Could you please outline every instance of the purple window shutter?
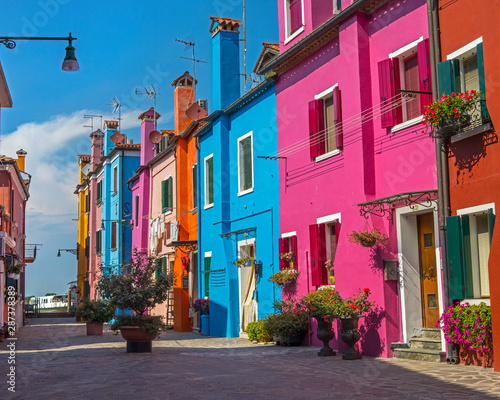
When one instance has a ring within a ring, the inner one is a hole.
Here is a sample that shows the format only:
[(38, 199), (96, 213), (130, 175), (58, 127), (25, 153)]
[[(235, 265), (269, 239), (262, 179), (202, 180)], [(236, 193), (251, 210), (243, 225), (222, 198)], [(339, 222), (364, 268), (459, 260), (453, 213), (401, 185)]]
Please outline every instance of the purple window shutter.
[[(401, 94), (396, 90), (401, 89), (401, 85), (400, 66), (398, 58), (392, 58), (392, 76), (393, 80), (392, 85), (393, 89), (392, 96), (399, 95), (398, 100), (401, 98)], [(399, 124), (403, 122), (402, 104), (394, 109), (395, 115), (395, 124)]]
[(392, 72), (392, 63), (391, 59), (387, 59), (378, 63), (379, 82), (381, 109), (386, 109), (381, 115), (381, 127), (386, 128), (391, 127), (395, 125), (395, 114), (393, 108), (386, 108), (393, 104), (391, 100), (393, 96), (393, 88), (392, 81), (393, 83)]
[(323, 100), (320, 99), (309, 102), (309, 125), (310, 151), (310, 155), (311, 159), (313, 159), (320, 155), (325, 153), (324, 128), (325, 123), (324, 120), (324, 107)]
[(292, 251), (295, 257), (294, 264), (294, 268), (298, 270), (298, 255), (297, 240), (297, 236), (295, 235), (291, 237), (291, 241), (292, 247), (291, 251)]
[(338, 87), (333, 89), (334, 111), (334, 117), (336, 133), (336, 140), (337, 148), (339, 149), (343, 147), (343, 130), (342, 123), (341, 102), (340, 91)]
[(317, 224), (318, 238), (318, 264), (320, 280), (320, 285), (328, 285), (328, 272), (325, 266), (327, 260), (326, 255), (326, 226), (323, 224)]
[(318, 264), (318, 233), (317, 224), (309, 225), (310, 249), (311, 273), (311, 284), (314, 286), (321, 286), (320, 279), (320, 270)]
[[(430, 69), (429, 42), (428, 38), (423, 40), (417, 44), (418, 63), (419, 85), (419, 91), (432, 92), (432, 83)], [(421, 111), (423, 115), (426, 106), (433, 102), (432, 101), (432, 94), (428, 95), (423, 95), (423, 94), (419, 96), (420, 98)]]
[(301, 1), (303, 0), (290, 0), (290, 33), (292, 33), (299, 29), (302, 25), (302, 12)]

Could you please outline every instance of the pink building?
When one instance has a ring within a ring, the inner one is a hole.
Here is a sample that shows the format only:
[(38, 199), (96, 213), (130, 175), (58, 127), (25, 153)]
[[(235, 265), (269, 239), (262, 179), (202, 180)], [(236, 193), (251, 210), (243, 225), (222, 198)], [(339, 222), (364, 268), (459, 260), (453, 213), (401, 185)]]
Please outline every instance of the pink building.
[[(439, 240), (436, 210), (436, 189), (435, 150), (433, 141), (422, 133), (422, 107), (430, 101), (429, 95), (403, 96), (398, 90), (431, 92), (428, 55), (427, 9), (425, 0), (407, 2), (385, 1), (278, 0), (280, 31), (280, 55), (262, 68), (267, 72), (273, 70), (277, 75), (278, 152), (280, 167), (280, 208), (281, 230), (280, 251), (295, 252), (300, 273), (293, 295), (302, 295), (324, 285), (334, 286), (343, 296), (351, 296), (359, 289), (370, 288), (376, 306), (374, 312), (365, 318), (360, 330), (363, 335), (358, 348), (365, 355), (393, 357), (392, 347), (403, 346), (435, 325), (443, 304), (439, 254)], [(389, 236), (388, 244), (366, 248), (348, 241), (349, 232), (377, 229)], [(341, 342), (338, 331), (331, 346), (345, 352), (347, 347)], [(319, 344), (314, 328), (309, 334), (308, 343)], [(334, 272), (329, 272), (325, 266), (326, 260), (334, 260)], [(444, 345), (439, 344), (434, 356), (439, 357)]]

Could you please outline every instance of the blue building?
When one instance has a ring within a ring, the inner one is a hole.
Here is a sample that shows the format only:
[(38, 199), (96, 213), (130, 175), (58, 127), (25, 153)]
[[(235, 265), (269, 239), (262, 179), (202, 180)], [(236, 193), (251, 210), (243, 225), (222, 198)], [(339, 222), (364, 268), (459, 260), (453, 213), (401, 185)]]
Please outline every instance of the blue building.
[(132, 176), (140, 164), (140, 144), (133, 144), (117, 132), (117, 121), (105, 121), (105, 127), (103, 141), (103, 157), (101, 163), (101, 171), (103, 175), (100, 185), (98, 183), (98, 203), (102, 209), (102, 222), (100, 230), (101, 248), (101, 263), (103, 267), (120, 267), (130, 260), (132, 252), (132, 234), (130, 226), (130, 222), (132, 211), (132, 193), (127, 187), (127, 179)]
[[(212, 17), (213, 95), (213, 113), (203, 120), (192, 124), (199, 139), (198, 164), (198, 223), (200, 279), (200, 297), (208, 296), (210, 300), (210, 335), (235, 337), (245, 330), (248, 323), (264, 317), (273, 312), (273, 302), (281, 299), (281, 288), (268, 281), (268, 277), (279, 270), (278, 243), (280, 229), (279, 222), (279, 182), (278, 163), (258, 157), (277, 150), (276, 94), (274, 80), (267, 79), (240, 98), (239, 31), (240, 21), (232, 19)], [(239, 268), (233, 263), (237, 258), (254, 257), (256, 262), (252, 265)], [(269, 56), (266, 48), (258, 62)]]

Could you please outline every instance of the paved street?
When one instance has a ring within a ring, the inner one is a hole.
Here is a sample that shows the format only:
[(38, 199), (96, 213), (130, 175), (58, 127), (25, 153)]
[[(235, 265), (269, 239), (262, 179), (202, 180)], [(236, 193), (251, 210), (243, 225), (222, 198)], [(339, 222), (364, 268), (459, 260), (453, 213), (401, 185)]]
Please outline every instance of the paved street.
[(243, 339), (207, 338), (194, 333), (178, 333), (170, 330), (154, 342), (152, 354), (126, 354), (124, 340), (106, 329), (103, 337), (86, 337), (84, 324), (74, 322), (74, 319), (28, 319), (28, 325), (18, 331), (16, 345), (16, 393), (7, 391), (6, 375), (8, 370), (7, 342), (0, 343), (0, 399), (156, 399), (179, 400), (206, 399), (375, 399), (500, 399), (500, 375), (489, 369), (412, 361), (367, 358), (355, 361), (343, 361), (340, 356), (325, 358), (316, 357), (317, 348), (308, 347), (288, 348), (269, 345), (254, 345)]

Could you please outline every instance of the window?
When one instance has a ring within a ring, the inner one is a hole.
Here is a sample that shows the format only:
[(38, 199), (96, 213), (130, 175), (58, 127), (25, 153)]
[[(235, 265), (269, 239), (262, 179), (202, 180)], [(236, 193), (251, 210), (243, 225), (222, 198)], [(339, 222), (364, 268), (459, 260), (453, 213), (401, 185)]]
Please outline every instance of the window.
[(205, 277), (204, 282), (204, 296), (207, 297), (209, 296), (209, 283), (210, 273), (209, 273), (211, 265), (211, 260), (212, 254), (211, 252), (207, 252), (205, 253), (204, 262), (204, 272)]
[(90, 211), (90, 190), (89, 190), (85, 197), (85, 209), (86, 213), (89, 213)]
[(304, 7), (303, 0), (284, 0), (285, 8), (285, 29), (286, 37), (285, 44), (293, 39), (301, 33), (305, 29), (303, 28), (304, 22)]
[(85, 256), (88, 260), (89, 256), (90, 240), (90, 236), (87, 236), (85, 239)]
[(101, 253), (102, 249), (102, 231), (100, 230), (99, 229), (96, 233), (96, 253), (99, 254)]
[(194, 164), (192, 168), (192, 176), (193, 196), (193, 209), (196, 209), (197, 207), (197, 164)]
[(162, 182), (162, 206), (163, 212), (170, 211), (173, 209), (173, 178), (170, 176)]
[(450, 268), (450, 295), (453, 300), (458, 300), (490, 297), (490, 291), (488, 271), (488, 262), (495, 217), (493, 209), (489, 209), (468, 214), (447, 217), (447, 234), (448, 256)]
[(279, 249), (279, 254), (291, 252), (293, 253), (295, 257), (294, 261), (289, 262), (284, 260), (280, 258), (279, 266), (280, 270), (291, 268), (298, 269), (298, 263), (297, 256), (298, 258), (297, 245), (297, 235), (287, 237), (283, 238), (283, 237), (279, 239), (278, 247)]
[(238, 195), (242, 195), (253, 191), (253, 169), (252, 132), (251, 132), (239, 138), (238, 139), (238, 182), (239, 190)]
[(340, 91), (337, 84), (315, 96), (315, 99), (309, 103), (309, 130), (310, 152), (310, 158), (320, 162), (321, 156), (329, 154), (337, 154), (343, 146), (343, 134), (341, 112), (341, 104)]
[(98, 181), (100, 182), (97, 182), (97, 203), (98, 205), (102, 203), (102, 181)]
[(111, 248), (112, 250), (117, 248), (117, 222), (112, 222), (111, 225)]
[(137, 194), (135, 197), (135, 226), (137, 227), (139, 223), (139, 197)]
[(206, 157), (204, 161), (205, 165), (205, 208), (213, 206), (214, 200), (213, 174), (213, 155), (209, 155), (211, 156)]
[(167, 272), (167, 261), (166, 257), (162, 257), (160, 258), (156, 258), (155, 261), (156, 268), (155, 273), (155, 278), (157, 279), (159, 278), (161, 274), (166, 274)]
[(391, 128), (397, 125), (409, 122), (409, 126), (420, 121), (420, 117), (424, 111), (424, 107), (432, 102), (432, 94), (401, 95), (399, 90), (412, 91), (432, 92), (429, 53), (429, 40), (422, 37), (390, 54), (389, 58), (378, 63), (380, 99), (381, 128)]
[(118, 189), (118, 169), (116, 165), (113, 169), (113, 193), (117, 193)]
[(340, 224), (338, 220), (335, 220), (330, 222), (310, 225), (309, 229), (310, 237), (311, 276), (312, 285), (319, 286), (331, 284), (335, 283), (333, 271), (329, 271), (326, 266), (327, 261), (331, 259), (334, 263), (339, 236)]

